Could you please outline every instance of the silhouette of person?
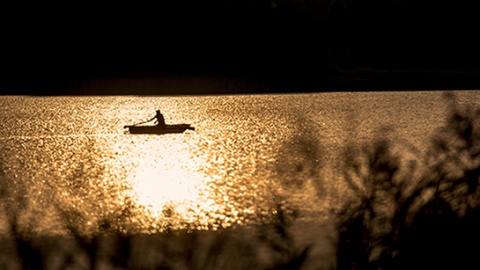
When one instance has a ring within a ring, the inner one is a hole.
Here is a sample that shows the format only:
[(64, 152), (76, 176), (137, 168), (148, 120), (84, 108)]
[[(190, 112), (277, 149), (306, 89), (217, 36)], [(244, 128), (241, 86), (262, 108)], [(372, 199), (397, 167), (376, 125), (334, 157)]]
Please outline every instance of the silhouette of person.
[(163, 127), (163, 126), (167, 125), (165, 124), (165, 120), (163, 114), (159, 111), (161, 110), (156, 110), (156, 115), (148, 121), (151, 121), (155, 119), (156, 120), (155, 124), (156, 124)]

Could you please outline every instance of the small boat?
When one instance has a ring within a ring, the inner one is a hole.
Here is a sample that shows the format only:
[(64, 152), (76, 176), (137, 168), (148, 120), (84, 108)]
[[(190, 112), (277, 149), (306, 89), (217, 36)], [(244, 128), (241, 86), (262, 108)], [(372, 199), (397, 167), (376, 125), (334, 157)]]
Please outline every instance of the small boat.
[(166, 125), (162, 126), (158, 125), (151, 126), (153, 125), (143, 125), (145, 126), (137, 125), (127, 125), (123, 128), (127, 128), (131, 134), (157, 134), (178, 133), (182, 133), (187, 130), (195, 130), (195, 128), (188, 124), (177, 124), (175, 125)]

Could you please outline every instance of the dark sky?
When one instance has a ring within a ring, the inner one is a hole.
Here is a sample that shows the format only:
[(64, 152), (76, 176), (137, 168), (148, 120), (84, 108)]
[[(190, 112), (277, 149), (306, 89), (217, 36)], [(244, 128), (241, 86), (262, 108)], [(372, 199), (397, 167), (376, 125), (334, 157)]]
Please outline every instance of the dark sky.
[[(286, 86), (285, 91), (302, 88), (307, 89), (376, 88), (471, 88), (477, 86), (480, 56), (480, 47), (477, 40), (477, 27), (480, 23), (476, 5), (468, 1), (384, 0), (340, 0), (322, 1), (280, 0), (276, 1), (249, 0), (197, 1), (102, 1), (42, 1), (34, 3), (24, 2), (4, 6), (2, 19), (2, 70), (0, 86), (8, 93), (47, 94), (83, 94), (85, 90), (90, 94), (117, 94), (113, 92), (80, 89), (81, 82), (136, 78), (162, 79), (183, 76), (194, 83), (193, 77), (234, 78), (234, 80)], [(163, 94), (173, 90), (150, 90), (147, 94)], [(140, 91), (130, 94), (144, 94)], [(122, 90), (121, 95), (130, 91)]]

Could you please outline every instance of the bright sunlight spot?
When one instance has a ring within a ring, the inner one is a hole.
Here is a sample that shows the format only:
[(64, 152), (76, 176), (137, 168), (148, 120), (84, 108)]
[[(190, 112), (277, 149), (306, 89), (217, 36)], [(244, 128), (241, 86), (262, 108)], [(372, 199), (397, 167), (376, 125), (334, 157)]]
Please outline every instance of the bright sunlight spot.
[(176, 207), (176, 211), (190, 201), (194, 201), (198, 199), (198, 187), (193, 184), (184, 172), (178, 168), (166, 168), (162, 166), (155, 167), (141, 166), (138, 169), (137, 174), (132, 182), (134, 190), (138, 198), (138, 202), (151, 210), (156, 216), (161, 215), (165, 205), (173, 205)]
[(130, 162), (134, 167), (133, 172), (129, 177), (129, 181), (133, 187), (133, 191), (138, 203), (146, 207), (155, 218), (167, 218), (171, 215), (184, 220), (188, 220), (199, 213), (210, 211), (212, 201), (208, 199), (207, 188), (207, 179), (198, 169), (201, 164), (201, 160), (192, 156), (191, 152), (191, 148), (182, 141), (169, 141), (166, 136), (160, 139), (153, 139), (136, 144), (135, 152), (130, 155)]

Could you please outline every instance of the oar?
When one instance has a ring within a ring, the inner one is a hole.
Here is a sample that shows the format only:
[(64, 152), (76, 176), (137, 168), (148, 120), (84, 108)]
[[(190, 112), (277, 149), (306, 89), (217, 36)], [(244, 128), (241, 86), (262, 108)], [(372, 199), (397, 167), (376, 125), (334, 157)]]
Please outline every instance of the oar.
[[(152, 119), (142, 122), (134, 124), (133, 125), (133, 126), (142, 124), (147, 123), (153, 120), (154, 119)], [(124, 127), (125, 128), (127, 128), (126, 124)]]

